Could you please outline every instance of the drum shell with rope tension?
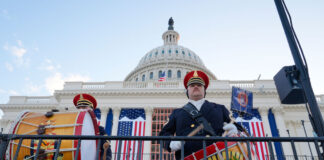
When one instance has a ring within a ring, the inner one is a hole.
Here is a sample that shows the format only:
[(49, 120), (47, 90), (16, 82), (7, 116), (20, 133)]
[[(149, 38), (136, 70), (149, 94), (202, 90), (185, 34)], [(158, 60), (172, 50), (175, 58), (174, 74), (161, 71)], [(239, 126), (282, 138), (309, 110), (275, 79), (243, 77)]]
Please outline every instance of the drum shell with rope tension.
[[(248, 160), (248, 146), (246, 142), (233, 142), (229, 141), (228, 143), (227, 141), (229, 159), (242, 160)], [(216, 142), (206, 147), (206, 155), (207, 155), (206, 159), (209, 160), (229, 160), (226, 157), (225, 143), (223, 142)], [(202, 149), (184, 158), (184, 160), (203, 160), (204, 158), (204, 150)], [(257, 160), (257, 156), (254, 154), (256, 153), (252, 146), (253, 146), (251, 142), (250, 144), (251, 160)]]
[[(12, 126), (10, 133), (20, 135), (99, 135), (99, 130), (95, 116), (92, 110), (83, 110), (85, 111), (73, 112), (51, 112), (54, 114), (49, 117), (43, 113), (29, 112), (25, 112), (20, 115)], [(91, 160), (95, 158), (97, 147), (98, 140), (82, 140), (78, 157), (78, 160)], [(35, 157), (37, 147), (39, 140), (37, 139), (24, 139), (22, 142), (17, 159), (26, 159)], [(75, 159), (76, 155), (76, 151), (78, 143), (77, 139), (73, 140), (62, 140), (60, 147), (60, 152), (58, 156), (59, 159)], [(52, 139), (43, 139), (41, 145), (40, 149), (42, 150), (39, 154), (39, 159), (53, 159), (55, 155), (54, 154), (57, 148), (58, 140)], [(13, 159), (15, 155), (19, 141), (19, 139), (11, 140), (7, 152), (7, 159)]]

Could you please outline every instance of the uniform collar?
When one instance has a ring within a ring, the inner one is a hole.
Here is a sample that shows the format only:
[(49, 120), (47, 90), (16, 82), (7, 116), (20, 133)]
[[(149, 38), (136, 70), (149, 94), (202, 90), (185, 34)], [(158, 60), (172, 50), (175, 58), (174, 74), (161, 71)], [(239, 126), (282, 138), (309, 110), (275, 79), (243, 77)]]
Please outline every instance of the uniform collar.
[(196, 101), (189, 99), (189, 102), (194, 105), (197, 109), (197, 110), (201, 111), (200, 110), (205, 101), (205, 98), (204, 98), (202, 99), (201, 99), (197, 101)]

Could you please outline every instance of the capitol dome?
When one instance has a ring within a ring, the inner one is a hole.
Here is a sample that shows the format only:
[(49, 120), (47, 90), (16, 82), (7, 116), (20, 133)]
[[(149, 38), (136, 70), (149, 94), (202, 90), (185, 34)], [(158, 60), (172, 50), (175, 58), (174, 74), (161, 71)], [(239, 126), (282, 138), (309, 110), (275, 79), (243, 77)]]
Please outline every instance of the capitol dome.
[(174, 32), (172, 17), (169, 20), (169, 26), (167, 31), (163, 33), (162, 38), (165, 44), (151, 50), (143, 56), (136, 68), (125, 78), (125, 81), (143, 82), (148, 81), (157, 81), (160, 77), (163, 72), (165, 73), (166, 81), (175, 81), (183, 79), (186, 74), (187, 73), (193, 70), (201, 70), (205, 72), (209, 76), (210, 80), (217, 80), (213, 73), (208, 70), (198, 55), (191, 50), (182, 46), (178, 45), (179, 35), (175, 30)]

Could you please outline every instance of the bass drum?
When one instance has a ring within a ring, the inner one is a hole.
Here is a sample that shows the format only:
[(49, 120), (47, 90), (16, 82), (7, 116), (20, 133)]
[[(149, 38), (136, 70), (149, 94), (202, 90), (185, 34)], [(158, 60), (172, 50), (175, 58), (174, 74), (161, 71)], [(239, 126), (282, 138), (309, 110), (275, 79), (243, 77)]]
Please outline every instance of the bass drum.
[[(25, 112), (21, 114), (13, 125), (10, 133), (20, 135), (99, 135), (99, 129), (93, 111), (87, 110), (89, 111), (71, 112), (50, 112), (54, 115), (47, 115), (46, 117), (44, 113), (29, 112)], [(96, 152), (97, 146), (98, 141), (94, 140), (82, 140), (81, 142), (78, 160), (91, 160), (95, 159)], [(39, 139), (23, 139), (21, 147), (17, 159), (33, 159), (36, 154), (37, 146), (39, 142)], [(42, 159), (51, 160), (54, 158), (56, 149), (58, 145), (58, 140), (52, 139), (43, 139), (40, 148), (39, 152), (38, 159)], [(76, 149), (78, 144), (78, 140), (62, 140), (61, 142), (59, 156), (58, 154), (58, 159), (64, 159), (68, 160), (75, 159), (76, 155)], [(7, 155), (7, 159), (14, 159), (15, 154), (17, 150), (19, 139), (11, 141), (9, 145)]]

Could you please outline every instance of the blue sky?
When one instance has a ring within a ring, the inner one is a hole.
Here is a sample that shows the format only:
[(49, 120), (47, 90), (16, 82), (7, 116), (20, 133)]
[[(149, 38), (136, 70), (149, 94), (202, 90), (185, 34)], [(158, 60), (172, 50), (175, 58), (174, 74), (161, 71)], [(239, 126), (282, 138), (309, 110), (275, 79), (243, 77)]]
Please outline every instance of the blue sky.
[[(144, 54), (154, 48), (163, 44), (161, 36), (167, 29), (168, 18), (172, 16), (175, 22), (174, 29), (180, 33), (180, 39), (179, 44), (188, 48), (198, 54), (208, 68), (221, 80), (255, 80), (261, 73), (261, 79), (272, 79), (282, 66), (294, 64), (273, 0), (254, 0), (240, 1), (236, 0), (218, 1), (175, 0), (152, 1), (137, 0), (133, 1), (80, 1), (72, 0), (42, 1), (38, 0), (20, 1), (12, 0), (8, 1), (2, 0), (0, 4), (0, 73), (2, 77), (0, 81), (0, 104), (7, 103), (10, 96), (18, 95), (37, 96), (45, 96), (52, 95), (54, 89), (63, 89), (64, 81), (122, 81), (132, 71)], [(310, 76), (315, 94), (324, 94), (323, 73), (324, 61), (324, 0), (285, 0), (292, 15), (295, 29), (304, 50), (309, 66)]]

